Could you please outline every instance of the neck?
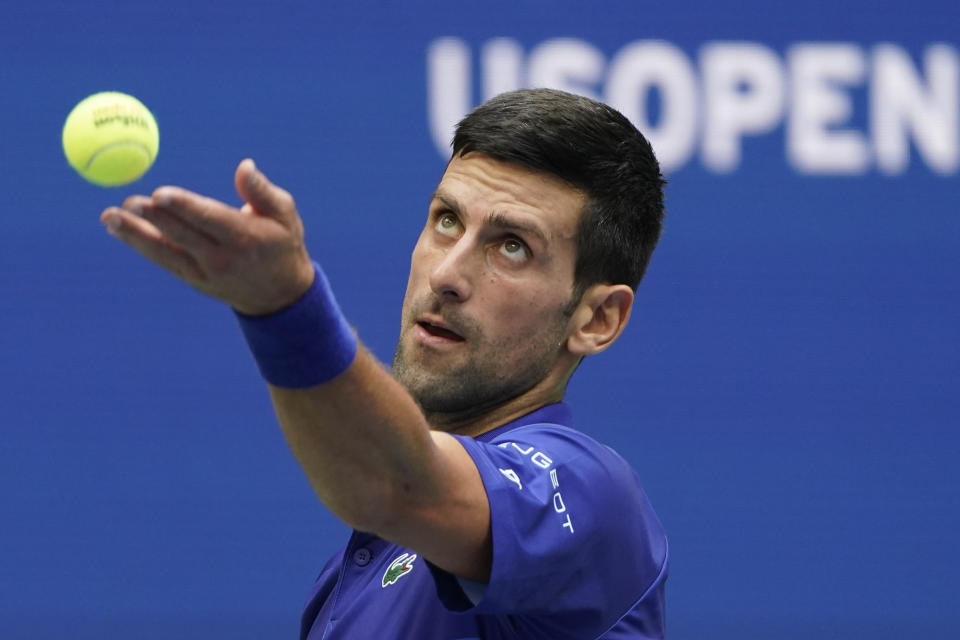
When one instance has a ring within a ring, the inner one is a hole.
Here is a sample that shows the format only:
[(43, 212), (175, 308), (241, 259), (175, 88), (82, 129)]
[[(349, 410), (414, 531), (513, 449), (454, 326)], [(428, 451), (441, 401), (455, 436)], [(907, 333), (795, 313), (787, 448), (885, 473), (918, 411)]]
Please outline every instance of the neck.
[(427, 423), (435, 430), (474, 437), (503, 425), (546, 405), (562, 401), (564, 396), (567, 383), (573, 371), (572, 369), (560, 375), (549, 375), (532, 388), (504, 402), (490, 406), (473, 407), (463, 412), (425, 412)]

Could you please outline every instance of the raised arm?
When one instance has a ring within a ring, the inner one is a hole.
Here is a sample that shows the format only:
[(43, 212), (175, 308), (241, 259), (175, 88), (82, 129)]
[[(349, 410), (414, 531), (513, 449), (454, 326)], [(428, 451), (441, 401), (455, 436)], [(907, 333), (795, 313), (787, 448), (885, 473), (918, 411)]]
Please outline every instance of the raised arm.
[[(419, 407), (405, 390), (362, 345), (329, 380), (301, 388), (270, 383), (270, 395), (287, 441), (321, 501), (347, 524), (413, 549), (438, 566), (460, 576), (484, 582), (489, 577), (491, 550), (488, 500), (475, 465), (458, 441), (448, 434), (431, 431)], [(305, 247), (302, 224), (291, 195), (271, 182), (247, 159), (236, 169), (236, 189), (246, 204), (239, 209), (176, 187), (161, 187), (150, 196), (132, 196), (120, 207), (107, 208), (100, 217), (111, 234), (197, 289), (227, 303), (244, 316), (266, 317), (298, 303), (318, 277)]]

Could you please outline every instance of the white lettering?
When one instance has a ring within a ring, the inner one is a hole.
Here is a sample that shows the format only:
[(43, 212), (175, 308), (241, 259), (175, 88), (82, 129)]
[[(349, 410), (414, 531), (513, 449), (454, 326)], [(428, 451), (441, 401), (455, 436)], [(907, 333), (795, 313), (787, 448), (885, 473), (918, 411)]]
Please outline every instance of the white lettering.
[(563, 513), (566, 509), (560, 492), (555, 492), (553, 495), (553, 504), (554, 508), (557, 513)]
[[(484, 99), (488, 99), (505, 92), (515, 90), (524, 86), (522, 75), (524, 53), (522, 48), (515, 40), (508, 38), (494, 38), (486, 43), (483, 47), (481, 55), (484, 73), (482, 74)], [(461, 117), (466, 114), (466, 110), (459, 116)]]
[(783, 112), (784, 94), (783, 70), (779, 59), (774, 52), (761, 45), (753, 43), (713, 43), (704, 47), (701, 56), (701, 65), (704, 87), (705, 117), (702, 152), (704, 165), (719, 173), (727, 173), (739, 167), (742, 153), (741, 140), (744, 134), (757, 134), (769, 131), (780, 121)]
[(531, 461), (535, 464), (539, 466), (544, 469), (548, 469), (552, 465), (552, 460), (547, 456), (541, 452), (538, 451), (531, 457)]
[(435, 145), (445, 157), (449, 157), (451, 150), (450, 146), (456, 123), (470, 110), (470, 65), (471, 59), (469, 50), (464, 42), (456, 38), (442, 38), (433, 42), (428, 49), (427, 58), (428, 73), (427, 82), (428, 103), (427, 107), (431, 134)]
[(533, 446), (530, 446), (525, 449), (516, 443), (514, 442), (509, 443), (519, 452), (524, 455), (528, 455), (534, 450)]
[[(689, 159), (693, 152), (697, 133), (697, 98), (695, 73), (686, 55), (674, 45), (661, 41), (640, 41), (624, 46), (611, 61), (605, 96), (606, 102), (619, 111), (641, 130), (650, 142), (664, 172), (679, 168)], [(648, 93), (657, 90), (660, 100), (659, 118), (653, 123), (647, 112)]]
[(907, 53), (894, 44), (881, 44), (874, 49), (870, 102), (871, 128), (875, 148), (877, 165), (884, 173), (897, 174), (906, 170), (909, 160), (909, 130), (921, 156), (930, 167), (941, 174), (950, 174), (957, 171), (960, 142), (958, 138), (958, 119), (960, 115), (960, 98), (958, 94), (958, 78), (960, 71), (957, 52), (947, 45), (933, 45), (925, 52), (924, 65), (927, 82), (926, 90), (916, 72)]
[(853, 111), (850, 97), (842, 87), (861, 83), (865, 72), (865, 64), (862, 52), (855, 44), (832, 44), (803, 44), (793, 47), (789, 54), (792, 82), (791, 116), (787, 128), (787, 153), (791, 163), (799, 171), (807, 173), (825, 173), (856, 174), (865, 172), (869, 165), (869, 151), (863, 134), (857, 131), (838, 128), (849, 120)]
[[(600, 49), (582, 38), (550, 38), (526, 51), (517, 40), (505, 37), (488, 40), (479, 47), (480, 79), (474, 83), (471, 50), (462, 39), (447, 37), (432, 41), (427, 51), (427, 106), (431, 139), (443, 158), (448, 158), (454, 125), (480, 100), (474, 100), (473, 86), (480, 85), (484, 99), (523, 86), (548, 86), (602, 99), (628, 117), (650, 139), (665, 174), (680, 168), (690, 161), (699, 144), (702, 165), (715, 173), (729, 173), (742, 166), (746, 137), (765, 134), (784, 122), (786, 162), (801, 174), (863, 175), (874, 163), (885, 175), (905, 172), (913, 145), (919, 158), (935, 172), (949, 176), (960, 171), (960, 55), (953, 44), (931, 44), (922, 54), (922, 70), (899, 44), (879, 43), (868, 57), (865, 47), (854, 43), (797, 43), (788, 49), (785, 62), (770, 47), (758, 42), (707, 42), (699, 57), (699, 72), (686, 52), (670, 42), (643, 39), (625, 44), (608, 62)], [(867, 113), (858, 113), (862, 102), (854, 99), (854, 91), (865, 91)], [(869, 135), (855, 125), (869, 122)]]
[(547, 455), (542, 452), (538, 451), (534, 453), (534, 448), (532, 445), (525, 448), (514, 442), (504, 442), (497, 445), (501, 448), (512, 447), (524, 456), (529, 456), (532, 452), (531, 461), (538, 466), (544, 469), (548, 469), (552, 463), (552, 461)]
[[(567, 510), (560, 491), (556, 491), (553, 495), (553, 507), (556, 513), (563, 514)], [(554, 489), (559, 489), (559, 484), (557, 470), (556, 468), (550, 470), (550, 478)], [(574, 531), (573, 528), (571, 515), (568, 513), (562, 527), (568, 528), (572, 535)]]
[(515, 471), (511, 469), (507, 469), (499, 468), (500, 472), (508, 479), (516, 484), (521, 491), (523, 489), (520, 479), (518, 475)]
[(569, 38), (559, 38), (546, 41), (535, 48), (530, 55), (528, 77), (528, 85), (532, 87), (548, 87), (599, 99), (595, 87), (601, 82), (606, 61), (602, 53), (591, 45), (581, 40)]

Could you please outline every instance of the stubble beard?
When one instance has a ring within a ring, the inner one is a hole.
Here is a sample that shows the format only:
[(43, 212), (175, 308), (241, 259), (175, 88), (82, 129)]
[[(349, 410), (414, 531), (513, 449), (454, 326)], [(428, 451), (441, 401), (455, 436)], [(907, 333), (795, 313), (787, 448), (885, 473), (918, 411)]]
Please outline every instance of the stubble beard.
[(429, 366), (425, 361), (431, 355), (420, 351), (421, 347), (405, 340), (406, 334), (413, 330), (413, 326), (408, 322), (394, 352), (392, 374), (410, 393), (418, 403), (431, 424), (438, 424), (464, 418), (474, 417), (504, 404), (528, 391), (546, 378), (554, 365), (564, 333), (568, 317), (559, 312), (530, 335), (514, 335), (495, 341), (487, 340), (476, 325), (460, 320), (458, 326), (470, 325), (467, 342), (463, 347), (470, 350), (465, 359), (459, 358), (456, 365), (442, 365), (442, 355)]

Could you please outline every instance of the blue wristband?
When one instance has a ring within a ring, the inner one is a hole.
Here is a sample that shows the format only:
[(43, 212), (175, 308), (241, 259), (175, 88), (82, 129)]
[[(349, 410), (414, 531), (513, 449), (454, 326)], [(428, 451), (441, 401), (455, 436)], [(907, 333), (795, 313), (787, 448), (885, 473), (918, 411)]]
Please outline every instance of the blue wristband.
[(274, 313), (262, 316), (250, 316), (235, 311), (244, 335), (264, 379), (273, 386), (288, 388), (306, 388), (329, 381), (344, 372), (353, 361), (357, 350), (357, 339), (338, 306), (328, 282), (320, 266), (314, 263), (316, 276), (313, 283), (304, 295), (290, 306)]

